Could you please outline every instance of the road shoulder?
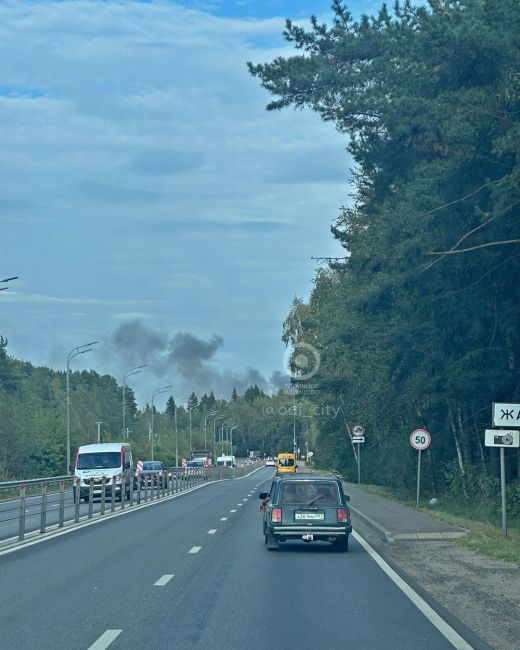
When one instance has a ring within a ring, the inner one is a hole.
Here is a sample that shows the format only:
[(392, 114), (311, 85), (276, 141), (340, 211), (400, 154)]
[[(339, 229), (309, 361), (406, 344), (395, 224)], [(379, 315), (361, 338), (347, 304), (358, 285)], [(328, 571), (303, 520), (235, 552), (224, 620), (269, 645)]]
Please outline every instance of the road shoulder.
[[(360, 513), (353, 512), (353, 525), (382, 555), (414, 581), (443, 607), (496, 650), (518, 650), (520, 635), (520, 567), (482, 556), (456, 543), (456, 538), (461, 531), (388, 499), (365, 493), (356, 486), (346, 483), (346, 491), (351, 495), (353, 507)], [(390, 535), (390, 540), (383, 531)]]

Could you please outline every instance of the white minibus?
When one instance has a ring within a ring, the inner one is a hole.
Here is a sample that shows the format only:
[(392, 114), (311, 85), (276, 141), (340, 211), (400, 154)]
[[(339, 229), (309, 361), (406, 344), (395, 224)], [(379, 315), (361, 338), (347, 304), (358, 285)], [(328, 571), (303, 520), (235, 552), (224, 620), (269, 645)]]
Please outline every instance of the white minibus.
[(91, 480), (93, 485), (93, 498), (100, 498), (102, 493), (102, 479), (105, 478), (105, 494), (107, 498), (111, 498), (115, 477), (115, 496), (121, 501), (124, 495), (128, 500), (133, 489), (134, 469), (130, 445), (126, 443), (100, 443), (80, 446), (76, 452), (74, 479), (74, 492), (79, 484), (80, 490), (80, 499), (88, 500)]

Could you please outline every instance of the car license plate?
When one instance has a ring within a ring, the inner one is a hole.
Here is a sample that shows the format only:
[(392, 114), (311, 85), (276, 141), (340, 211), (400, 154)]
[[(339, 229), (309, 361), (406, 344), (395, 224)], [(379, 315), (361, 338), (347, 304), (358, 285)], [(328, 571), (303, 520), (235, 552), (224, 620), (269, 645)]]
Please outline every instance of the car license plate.
[(324, 512), (295, 512), (295, 520), (315, 521), (319, 521), (324, 520)]

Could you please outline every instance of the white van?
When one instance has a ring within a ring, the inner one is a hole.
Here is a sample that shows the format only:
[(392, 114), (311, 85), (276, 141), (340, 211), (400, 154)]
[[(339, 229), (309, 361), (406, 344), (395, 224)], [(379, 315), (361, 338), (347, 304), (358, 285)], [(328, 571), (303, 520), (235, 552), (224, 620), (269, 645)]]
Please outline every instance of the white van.
[(80, 491), (80, 499), (89, 500), (90, 479), (93, 479), (93, 498), (100, 498), (102, 493), (102, 478), (105, 477), (105, 496), (111, 498), (115, 476), (115, 495), (121, 501), (123, 493), (126, 499), (130, 498), (130, 491), (133, 490), (134, 470), (132, 455), (130, 445), (126, 443), (101, 443), (81, 446), (76, 452), (74, 479), (74, 493), (79, 479)]
[(217, 457), (216, 464), (217, 467), (236, 467), (236, 461), (235, 456), (231, 455), (227, 455), (223, 456)]

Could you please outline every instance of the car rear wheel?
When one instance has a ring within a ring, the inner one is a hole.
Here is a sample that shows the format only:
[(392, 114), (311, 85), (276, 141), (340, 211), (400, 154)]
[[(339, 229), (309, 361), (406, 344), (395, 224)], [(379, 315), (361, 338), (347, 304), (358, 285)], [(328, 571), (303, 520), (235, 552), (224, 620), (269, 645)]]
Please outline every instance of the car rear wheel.
[(347, 552), (348, 550), (348, 537), (344, 538), (341, 538), (333, 542), (333, 546), (336, 551), (339, 552)]
[(269, 551), (277, 550), (279, 546), (278, 542), (274, 536), (268, 533), (266, 533), (265, 538), (265, 542)]

